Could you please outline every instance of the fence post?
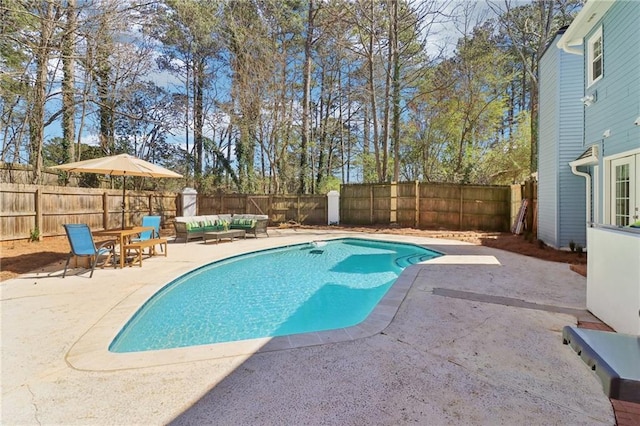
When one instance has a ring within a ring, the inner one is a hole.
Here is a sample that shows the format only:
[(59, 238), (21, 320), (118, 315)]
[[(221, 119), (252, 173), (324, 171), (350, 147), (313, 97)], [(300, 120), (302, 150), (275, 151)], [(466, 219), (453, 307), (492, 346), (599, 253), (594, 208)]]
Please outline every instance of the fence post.
[(459, 215), (459, 230), (463, 229), (462, 224), (463, 226), (463, 204), (464, 206), (463, 199), (463, 192), (464, 188), (463, 185), (459, 185), (460, 195)]
[(393, 224), (397, 223), (397, 182), (391, 182), (390, 189), (390, 223)]
[(374, 185), (372, 184), (371, 183), (369, 187), (370, 189), (370, 224), (373, 224), (374, 222), (374, 212), (373, 214), (374, 208)]
[(108, 199), (108, 193), (104, 191), (102, 196), (103, 202), (102, 200), (103, 208), (103, 229), (109, 229), (108, 225), (109, 223)]
[(415, 182), (415, 222), (414, 227), (419, 230), (420, 218), (420, 207), (419, 209), (420, 199), (419, 195), (420, 187), (419, 182), (417, 179)]
[(340, 202), (340, 193), (334, 190), (327, 192), (325, 213), (327, 219), (326, 223), (329, 225), (335, 225), (339, 224), (340, 220), (340, 208), (339, 210)]
[(533, 213), (534, 207), (534, 182), (531, 180), (526, 180), (524, 187), (524, 198), (529, 199), (529, 208), (527, 209), (525, 218), (526, 222), (526, 227), (527, 231), (531, 232), (535, 239), (536, 236), (534, 230), (534, 217)]
[(42, 241), (43, 238), (42, 233), (43, 228), (42, 227), (42, 210), (41, 206), (42, 200), (41, 188), (40, 187), (35, 190), (35, 198), (34, 202), (35, 206), (35, 227), (34, 231), (37, 230), (38, 237), (38, 241)]
[(301, 223), (300, 218), (300, 196), (297, 196), (296, 209), (296, 221), (297, 223)]

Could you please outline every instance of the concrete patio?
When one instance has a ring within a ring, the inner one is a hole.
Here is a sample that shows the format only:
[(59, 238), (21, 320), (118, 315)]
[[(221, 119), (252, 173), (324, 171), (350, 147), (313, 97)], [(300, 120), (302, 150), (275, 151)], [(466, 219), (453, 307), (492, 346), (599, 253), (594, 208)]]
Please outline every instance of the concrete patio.
[(570, 270), (568, 266), (456, 241), (381, 234), (354, 234), (358, 237), (417, 243), (450, 255), (407, 268), (400, 279), (411, 285), (385, 327), (338, 341), (310, 342), (299, 347), (265, 349), (270, 342), (246, 345), (233, 356), (213, 345), (196, 348), (145, 353), (121, 357), (107, 352), (110, 341), (143, 301), (168, 282), (196, 266), (234, 254), (331, 237), (354, 235), (344, 232), (269, 229), (269, 237), (206, 245), (202, 241), (168, 244), (168, 256), (145, 259), (142, 267), (96, 270), (91, 280), (88, 273), (61, 278), (63, 266), (0, 283), (2, 332), (2, 425), (46, 425), (159, 424), (196, 425), (287, 424), (394, 425), (412, 423), (435, 425), (555, 424), (572, 425), (616, 424), (611, 404), (597, 378), (571, 348), (562, 344), (562, 326), (576, 324), (577, 316), (590, 317), (584, 310), (586, 279)]

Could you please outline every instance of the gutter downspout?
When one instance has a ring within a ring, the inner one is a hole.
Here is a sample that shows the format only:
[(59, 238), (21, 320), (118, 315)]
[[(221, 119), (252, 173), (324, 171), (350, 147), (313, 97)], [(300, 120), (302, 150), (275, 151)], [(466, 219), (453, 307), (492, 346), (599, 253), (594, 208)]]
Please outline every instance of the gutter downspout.
[(584, 177), (586, 182), (586, 223), (587, 227), (590, 227), (592, 222), (591, 219), (591, 203), (590, 201), (591, 197), (590, 193), (591, 187), (591, 176), (589, 173), (578, 171), (577, 168), (578, 166), (572, 163), (569, 163), (572, 173), (575, 175)]

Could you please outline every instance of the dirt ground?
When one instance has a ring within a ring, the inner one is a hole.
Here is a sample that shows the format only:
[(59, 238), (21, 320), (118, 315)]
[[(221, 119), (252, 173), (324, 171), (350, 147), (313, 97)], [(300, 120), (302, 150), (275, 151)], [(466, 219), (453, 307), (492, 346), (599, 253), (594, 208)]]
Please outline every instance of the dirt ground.
[[(586, 254), (581, 254), (553, 249), (537, 241), (528, 241), (522, 236), (517, 236), (510, 233), (492, 233), (472, 231), (421, 230), (409, 228), (377, 227), (333, 227), (307, 227), (317, 229), (325, 228), (334, 230), (343, 229), (352, 231), (373, 232), (441, 238), (458, 240), (509, 251), (550, 261), (566, 263), (570, 265), (573, 270), (586, 276)], [(40, 241), (32, 242), (25, 240), (4, 241), (0, 243), (0, 281), (13, 278), (20, 274), (40, 270), (53, 263), (64, 262), (69, 251), (69, 246), (66, 236), (59, 237), (47, 237)]]

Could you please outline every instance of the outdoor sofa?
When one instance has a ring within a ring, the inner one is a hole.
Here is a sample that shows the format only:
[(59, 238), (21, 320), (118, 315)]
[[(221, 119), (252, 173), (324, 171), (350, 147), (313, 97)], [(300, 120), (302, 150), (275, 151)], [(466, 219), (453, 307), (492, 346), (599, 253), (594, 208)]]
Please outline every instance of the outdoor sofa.
[(174, 224), (176, 235), (176, 240), (183, 239), (185, 243), (192, 239), (203, 238), (205, 232), (219, 231), (229, 229), (236, 230), (240, 229), (256, 237), (260, 234), (268, 235), (267, 229), (268, 219), (268, 215), (240, 214), (228, 215), (222, 214), (220, 215), (180, 216), (175, 218)]

